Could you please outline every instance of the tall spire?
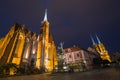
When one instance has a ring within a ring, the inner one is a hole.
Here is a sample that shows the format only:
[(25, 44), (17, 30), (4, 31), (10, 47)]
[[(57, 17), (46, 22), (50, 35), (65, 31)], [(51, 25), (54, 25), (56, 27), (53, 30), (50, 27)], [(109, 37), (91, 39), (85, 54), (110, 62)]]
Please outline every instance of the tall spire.
[(92, 36), (90, 35), (93, 45), (95, 45), (95, 42)]
[(47, 21), (47, 9), (45, 9), (45, 10), (44, 20), (42, 21)]
[(96, 36), (98, 43), (99, 44), (101, 44), (101, 42), (97, 35)]

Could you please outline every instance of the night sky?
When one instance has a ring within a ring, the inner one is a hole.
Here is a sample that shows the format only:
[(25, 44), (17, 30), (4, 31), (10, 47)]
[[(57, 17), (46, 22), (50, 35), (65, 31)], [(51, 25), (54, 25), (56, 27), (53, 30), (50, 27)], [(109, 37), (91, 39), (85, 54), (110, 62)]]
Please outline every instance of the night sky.
[(12, 25), (16, 22), (17, 22), (26, 26), (26, 28), (38, 34), (40, 33), (40, 26), (42, 19), (43, 21), (45, 9), (47, 8), (48, 14), (48, 20), (50, 23), (50, 31), (52, 34), (55, 42), (57, 46), (58, 46), (60, 42), (64, 42), (64, 48), (71, 47), (74, 45), (77, 45), (85, 49), (92, 45), (91, 38), (90, 40), (90, 35), (92, 35), (95, 39), (95, 34), (97, 34), (101, 41), (106, 47), (110, 53), (120, 51), (120, 0), (1, 0), (0, 3), (0, 37), (4, 37), (8, 32)]

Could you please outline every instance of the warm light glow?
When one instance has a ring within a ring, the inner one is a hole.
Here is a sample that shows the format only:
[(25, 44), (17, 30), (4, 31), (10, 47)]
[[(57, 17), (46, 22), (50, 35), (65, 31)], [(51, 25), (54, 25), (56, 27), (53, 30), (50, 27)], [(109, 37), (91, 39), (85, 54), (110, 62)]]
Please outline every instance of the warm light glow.
[(19, 39), (23, 39), (23, 35), (21, 35), (20, 34)]
[(34, 55), (36, 51), (34, 48), (32, 52)]
[(85, 64), (88, 62), (84, 61)]
[(67, 66), (63, 66), (63, 69), (67, 69)]
[(45, 40), (43, 36), (43, 45), (45, 42)]
[(28, 57), (29, 52), (27, 48), (25, 59), (26, 58), (28, 58)]

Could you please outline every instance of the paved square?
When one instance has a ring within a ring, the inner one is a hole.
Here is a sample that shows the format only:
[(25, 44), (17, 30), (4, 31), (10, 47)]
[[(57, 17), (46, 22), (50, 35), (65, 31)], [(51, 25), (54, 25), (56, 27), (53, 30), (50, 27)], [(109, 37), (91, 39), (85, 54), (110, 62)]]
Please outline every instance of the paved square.
[(94, 70), (85, 72), (73, 73), (64, 73), (60, 74), (62, 73), (52, 74), (47, 74), (49, 73), (43, 74), (32, 75), (22, 76), (11, 77), (5, 78), (0, 78), (0, 80), (120, 80), (120, 69), (110, 68), (106, 69)]

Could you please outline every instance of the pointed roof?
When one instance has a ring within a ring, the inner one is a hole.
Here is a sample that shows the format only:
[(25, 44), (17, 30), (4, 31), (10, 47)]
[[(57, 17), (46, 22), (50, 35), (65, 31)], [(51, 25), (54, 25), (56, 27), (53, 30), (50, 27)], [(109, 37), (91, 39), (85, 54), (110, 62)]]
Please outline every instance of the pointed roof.
[(96, 44), (92, 36), (90, 34), (91, 40), (94, 46)]
[(97, 35), (96, 36), (98, 43), (99, 44), (101, 44), (101, 42)]
[(45, 10), (44, 20), (42, 21), (47, 21), (47, 9), (45, 9)]
[(39, 36), (38, 34), (37, 41), (39, 41)]

